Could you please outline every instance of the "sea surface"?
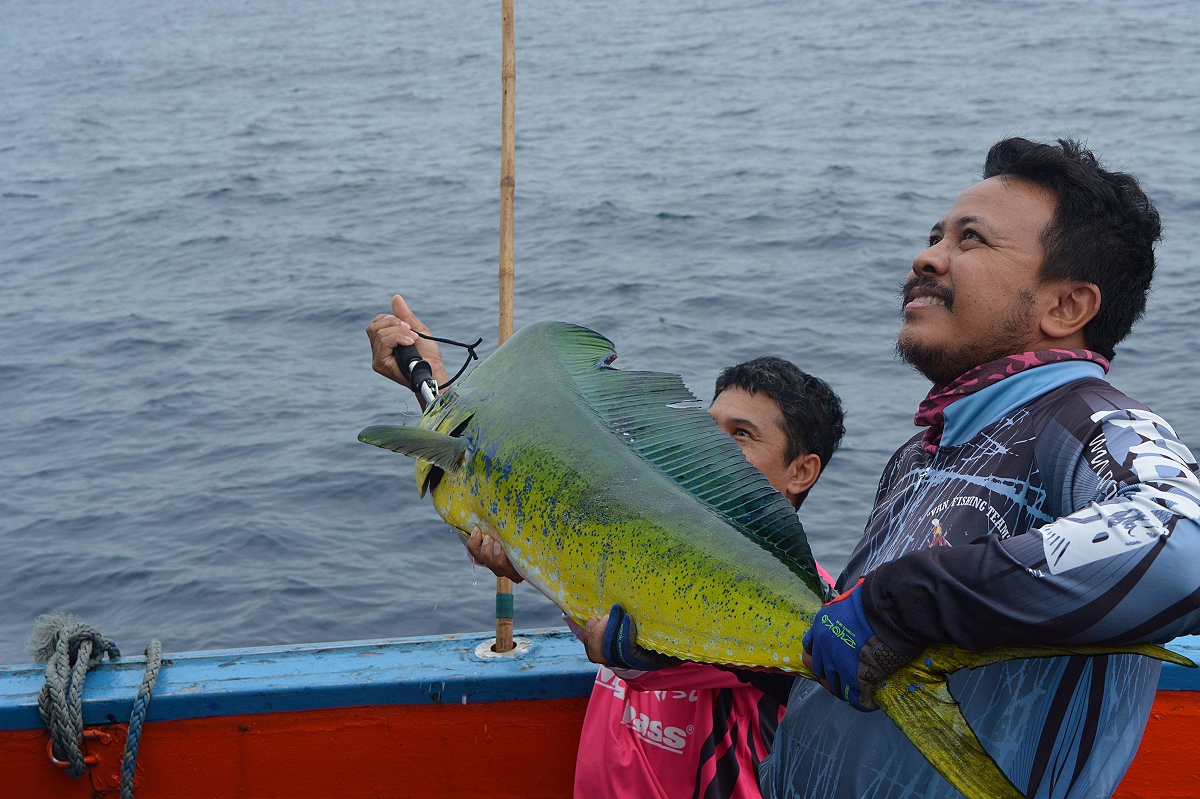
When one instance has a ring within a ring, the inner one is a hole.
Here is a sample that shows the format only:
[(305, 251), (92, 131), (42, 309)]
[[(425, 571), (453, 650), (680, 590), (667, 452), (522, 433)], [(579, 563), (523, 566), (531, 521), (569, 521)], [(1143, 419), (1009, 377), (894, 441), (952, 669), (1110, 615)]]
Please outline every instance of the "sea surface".
[[(500, 2), (178, 0), (32, 3), (0, 0), (0, 663), (25, 662), (24, 640), (37, 614), (60, 608), (78, 613), (133, 654), (159, 636), (168, 651), (477, 630), (491, 626), (493, 583), (414, 489), (411, 461), (355, 442), (362, 426), (415, 420), (416, 401), (370, 370), (365, 326), (400, 291), (436, 333), (496, 345), (500, 150)], [(831, 382), (848, 409), (847, 438), (801, 513), (819, 559), (836, 574), (861, 533), (885, 459), (914, 432), (910, 417), (928, 385), (893, 356), (901, 280), (932, 225), (980, 172), (986, 148), (1004, 136), (1084, 138), (1109, 165), (1139, 174), (1164, 216), (1158, 274), (1146, 317), (1118, 354), (1110, 380), (1170, 420), (1187, 443), (1200, 446), (1200, 269), (1200, 11), (1193, 2), (781, 2), (709, 0), (517, 1), (516, 325), (554, 318), (594, 327), (615, 341), (625, 367), (678, 372), (705, 401), (720, 367), (761, 354), (781, 355)], [(557, 611), (530, 588), (517, 587), (517, 628), (559, 623)]]

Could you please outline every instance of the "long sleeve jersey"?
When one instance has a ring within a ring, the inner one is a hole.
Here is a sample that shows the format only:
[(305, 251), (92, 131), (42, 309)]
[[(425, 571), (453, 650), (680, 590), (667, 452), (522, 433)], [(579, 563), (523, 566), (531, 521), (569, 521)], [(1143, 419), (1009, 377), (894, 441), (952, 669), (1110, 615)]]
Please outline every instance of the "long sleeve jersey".
[[(838, 584), (844, 588), (866, 574), (864, 607), (876, 634), (899, 652), (912, 653), (935, 641), (976, 649), (1015, 643), (1114, 644), (1165, 640), (1200, 629), (1200, 490), (1194, 458), (1163, 419), (1103, 381), (1100, 366), (1068, 361), (1013, 375), (949, 406), (940, 448), (931, 456), (916, 436), (895, 454), (883, 474), (866, 531)], [(1110, 796), (1134, 756), (1151, 707), (1160, 668), (1158, 661), (1126, 655), (1013, 661), (951, 675), (950, 686), (974, 732), (1007, 775), (1031, 798), (1078, 799)], [(813, 683), (797, 681), (763, 777), (764, 796), (908, 799), (958, 797), (883, 713), (859, 714)]]

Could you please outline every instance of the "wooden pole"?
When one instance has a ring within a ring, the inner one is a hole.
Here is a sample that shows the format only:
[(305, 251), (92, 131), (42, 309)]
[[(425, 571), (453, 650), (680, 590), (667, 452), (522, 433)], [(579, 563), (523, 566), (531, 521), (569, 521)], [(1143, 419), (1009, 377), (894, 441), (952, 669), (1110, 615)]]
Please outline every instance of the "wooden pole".
[[(513, 0), (502, 0), (502, 134), (499, 281), (499, 321), (498, 342), (502, 344), (513, 333), (514, 251), (515, 132), (515, 81), (516, 77)], [(496, 635), (495, 652), (506, 652), (513, 649), (513, 584), (508, 578), (496, 577)]]

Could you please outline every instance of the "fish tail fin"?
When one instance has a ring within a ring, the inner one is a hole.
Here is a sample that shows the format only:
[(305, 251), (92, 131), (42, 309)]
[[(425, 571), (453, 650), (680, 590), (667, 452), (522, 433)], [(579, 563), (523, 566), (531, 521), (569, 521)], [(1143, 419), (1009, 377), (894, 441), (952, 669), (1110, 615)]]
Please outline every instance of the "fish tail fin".
[(470, 448), (469, 442), (463, 438), (453, 437), (442, 433), (415, 427), (393, 426), (373, 426), (362, 430), (357, 437), (359, 441), (424, 460), (447, 472), (456, 471), (461, 467)]
[(957, 702), (949, 692), (947, 674), (962, 668), (975, 668), (1008, 660), (1078, 655), (1089, 656), (1136, 654), (1188, 667), (1197, 666), (1189, 659), (1153, 643), (1120, 646), (1055, 646), (1003, 647), (982, 651), (970, 651), (942, 645), (931, 646), (880, 684), (872, 695), (874, 703), (887, 714), (937, 771), (963, 795), (1007, 799), (1019, 799), (1025, 795), (1011, 782), (984, 748), (966, 721)]
[(1011, 782), (984, 748), (966, 721), (957, 702), (950, 694), (946, 673), (937, 671), (927, 658), (919, 656), (879, 685), (871, 697), (876, 705), (885, 712), (928, 761), (954, 788), (967, 797), (987, 797), (991, 799), (1024, 799), (1024, 794)]

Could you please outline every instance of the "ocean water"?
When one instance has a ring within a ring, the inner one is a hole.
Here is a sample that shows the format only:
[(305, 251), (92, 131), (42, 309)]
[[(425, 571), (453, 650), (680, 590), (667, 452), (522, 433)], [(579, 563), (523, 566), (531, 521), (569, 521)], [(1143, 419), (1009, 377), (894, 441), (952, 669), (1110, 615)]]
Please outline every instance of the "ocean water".
[[(398, 290), (439, 334), (495, 345), (500, 93), (499, 2), (62, 2), (34, 4), (0, 0), (0, 384), (0, 662), (24, 662), (24, 640), (36, 614), (59, 608), (80, 614), (132, 653), (156, 635), (171, 650), (481, 630), (491, 626), (492, 584), (414, 489), (411, 462), (355, 442), (362, 426), (411, 419), (417, 404), (371, 370), (364, 327)], [(928, 385), (892, 356), (902, 278), (932, 225), (980, 171), (985, 150), (1003, 136), (1084, 138), (1109, 165), (1139, 174), (1164, 216), (1158, 275), (1146, 317), (1119, 352), (1110, 379), (1169, 419), (1188, 444), (1200, 445), (1200, 385), (1196, 365), (1200, 277), (1200, 14), (1190, 2), (774, 2), (694, 0), (517, 3), (516, 324), (553, 318), (589, 325), (615, 340), (625, 367), (679, 372), (704, 400), (720, 367), (761, 353), (783, 356), (831, 382), (848, 407), (847, 439), (801, 513), (819, 558), (836, 573), (862, 531), (879, 473), (892, 450), (912, 434), (911, 415)], [(517, 587), (517, 628), (557, 623), (557, 612), (531, 589)]]

